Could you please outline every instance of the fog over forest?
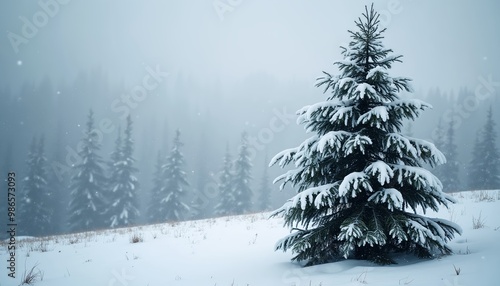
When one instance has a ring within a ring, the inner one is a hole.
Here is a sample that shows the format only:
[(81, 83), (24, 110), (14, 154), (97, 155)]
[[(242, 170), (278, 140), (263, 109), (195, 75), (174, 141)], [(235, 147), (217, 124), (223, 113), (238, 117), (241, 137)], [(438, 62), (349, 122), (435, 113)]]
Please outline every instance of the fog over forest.
[[(119, 129), (125, 129), (125, 117), (130, 114), (133, 121), (134, 156), (140, 185), (139, 199), (142, 213), (147, 209), (157, 154), (168, 155), (177, 129), (181, 132), (182, 150), (192, 198), (199, 196), (210, 206), (216, 205), (217, 195), (214, 190), (227, 146), (235, 158), (243, 131), (248, 133), (252, 165), (252, 186), (257, 190), (270, 158), (283, 149), (296, 146), (308, 135), (296, 122), (295, 112), (302, 106), (324, 100), (323, 89), (313, 86), (323, 70), (333, 74), (339, 73), (332, 62), (342, 59), (340, 46), (347, 45), (354, 21), (371, 1), (287, 1), (209, 0), (175, 1), (148, 0), (142, 1), (21, 0), (1, 2), (0, 7), (0, 25), (3, 36), (0, 40), (0, 173), (3, 178), (8, 171), (15, 171), (19, 179), (26, 175), (26, 159), (33, 136), (45, 138), (49, 172), (64, 185), (68, 185), (80, 140), (84, 134), (89, 109), (93, 110), (102, 146), (99, 154), (108, 161)], [(433, 142), (439, 119), (444, 126), (454, 125), (464, 190), (467, 184), (467, 170), (476, 133), (486, 122), (486, 111), (491, 107), (498, 131), (500, 120), (500, 53), (499, 20), (500, 2), (494, 0), (438, 1), (387, 0), (374, 2), (374, 8), (382, 14), (381, 25), (387, 28), (383, 43), (397, 54), (403, 54), (402, 62), (392, 67), (391, 75), (412, 77), (415, 93), (402, 95), (424, 99), (434, 106), (402, 131)], [(277, 207), (293, 194), (290, 188), (281, 191), (273, 185), (272, 206)], [(278, 167), (268, 169), (270, 181), (283, 172)]]

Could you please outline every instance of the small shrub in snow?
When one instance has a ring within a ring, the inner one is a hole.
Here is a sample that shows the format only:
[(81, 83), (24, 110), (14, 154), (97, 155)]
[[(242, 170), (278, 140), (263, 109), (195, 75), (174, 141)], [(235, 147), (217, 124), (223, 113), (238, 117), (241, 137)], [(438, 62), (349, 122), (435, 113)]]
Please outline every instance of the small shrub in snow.
[(130, 237), (130, 242), (132, 243), (136, 243), (143, 242), (143, 238), (141, 234), (135, 233)]
[(459, 250), (458, 254), (469, 255), (471, 252), (468, 246), (467, 246), (465, 251), (463, 253), (462, 250)]
[(480, 202), (491, 202), (495, 201), (495, 197), (494, 197), (493, 193), (491, 193), (485, 190), (481, 190), (483, 191), (479, 191), (477, 195), (477, 201)]
[(30, 251), (47, 252), (48, 250), (47, 242), (43, 241), (39, 241), (39, 243), (35, 245), (31, 245), (30, 250)]
[(455, 267), (457, 266), (453, 265), (455, 272), (457, 276), (460, 275), (461, 271), (461, 268), (459, 267)]
[(43, 272), (37, 268), (38, 264), (36, 264), (30, 269), (25, 269), (21, 279), (21, 284), (19, 285), (33, 285), (37, 282), (43, 280)]
[(478, 229), (483, 228), (485, 227), (485, 223), (483, 217), (482, 219), (482, 214), (480, 211), (478, 218), (472, 217), (473, 227), (473, 229)]
[(79, 242), (79, 239), (76, 237), (69, 239), (69, 244), (75, 244)]

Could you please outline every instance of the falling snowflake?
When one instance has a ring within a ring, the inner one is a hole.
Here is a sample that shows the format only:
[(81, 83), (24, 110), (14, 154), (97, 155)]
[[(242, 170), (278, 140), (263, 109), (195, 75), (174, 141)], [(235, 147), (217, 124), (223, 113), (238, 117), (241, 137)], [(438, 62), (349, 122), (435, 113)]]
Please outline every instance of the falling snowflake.
[(24, 63), (20, 60), (18, 60), (17, 63), (18, 66), (20, 66)]

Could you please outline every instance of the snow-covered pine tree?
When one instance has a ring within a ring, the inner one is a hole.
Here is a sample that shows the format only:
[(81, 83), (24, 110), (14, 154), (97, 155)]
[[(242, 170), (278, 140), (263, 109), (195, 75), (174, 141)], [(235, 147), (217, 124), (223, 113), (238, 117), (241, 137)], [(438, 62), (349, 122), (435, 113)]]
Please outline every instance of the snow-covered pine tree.
[(108, 226), (112, 228), (128, 226), (137, 222), (139, 215), (137, 196), (137, 192), (139, 185), (138, 181), (134, 174), (138, 171), (133, 165), (135, 161), (133, 157), (132, 120), (130, 114), (126, 119), (126, 127), (124, 133), (125, 136), (122, 143), (121, 134), (118, 134), (115, 150), (111, 155), (111, 175), (109, 181), (109, 206), (107, 210)]
[[(347, 48), (342, 48), (344, 59), (335, 63), (341, 72), (338, 76), (327, 74), (318, 80), (317, 86), (325, 86), (325, 92), (330, 90), (331, 94), (326, 101), (307, 106), (298, 111), (298, 122), (305, 125), (307, 132), (316, 133), (297, 147), (280, 152), (271, 160), (270, 165), (278, 164), (283, 167), (293, 162), (295, 168), (276, 178), (274, 182), (283, 181), (281, 187), (288, 183), (298, 188), (298, 194), (274, 212), (274, 216), (283, 215), (286, 227), (292, 227), (292, 233), (278, 242), (275, 249), (286, 251), (290, 249), (296, 254), (293, 259), (311, 265), (329, 262), (342, 258), (366, 259), (382, 264), (395, 262), (391, 257), (391, 252), (410, 252), (422, 257), (431, 257), (435, 250), (451, 254), (451, 250), (445, 243), (461, 231), (460, 227), (445, 220), (425, 217), (425, 209), (438, 210), (440, 205), (447, 206), (454, 199), (442, 191), (442, 184), (432, 173), (421, 167), (425, 163), (435, 165), (445, 162), (445, 157), (432, 143), (402, 135), (401, 131), (403, 119), (413, 120), (429, 105), (416, 99), (401, 99), (397, 93), (412, 90), (408, 78), (389, 76), (389, 70), (394, 62), (401, 62), (401, 56), (392, 55), (392, 50), (384, 48), (381, 41), (384, 30), (379, 30), (379, 14), (375, 12), (372, 4), (371, 10), (366, 7), (362, 17), (355, 21), (358, 31), (349, 31), (352, 39)], [(424, 214), (417, 213), (420, 208), (424, 210)]]
[(474, 189), (480, 189), (484, 190), (489, 189), (498, 189), (500, 186), (500, 155), (496, 143), (496, 136), (495, 123), (492, 114), (492, 108), (490, 107), (487, 114), (487, 119), (483, 129), (479, 132), (473, 152), (473, 158), (470, 167), (470, 186)]
[(446, 143), (446, 133), (445, 128), (443, 125), (441, 118), (439, 118), (437, 126), (434, 135), (433, 133), (434, 139), (433, 137), (435, 146), (439, 148), (443, 148)]
[(269, 179), (267, 164), (268, 160), (268, 158), (266, 155), (265, 159), (266, 165), (263, 171), (260, 184), (258, 202), (258, 210), (261, 211), (267, 211), (271, 209), (271, 189)]
[(122, 135), (122, 130), (120, 126), (118, 129), (117, 137), (115, 140), (115, 147), (111, 154), (110, 155), (110, 160), (108, 163), (108, 168), (110, 171), (110, 177), (109, 182), (111, 186), (113, 180), (117, 181), (117, 177), (114, 177), (118, 174), (115, 172), (115, 165), (122, 160), (123, 156), (123, 150), (122, 146), (123, 142)]
[(59, 166), (58, 167), (59, 162), (64, 162), (65, 151), (64, 144), (62, 123), (59, 122), (54, 142), (52, 146), (51, 166), (48, 178), (48, 184), (51, 190), (51, 195), (52, 199), (50, 205), (50, 207), (53, 211), (51, 223), (52, 229), (52, 234), (62, 234), (67, 232), (67, 216), (68, 218), (67, 208), (69, 199), (68, 186), (68, 176), (62, 172)]
[(495, 128), (496, 124), (493, 119), (492, 108), (490, 105), (487, 115), (487, 120), (484, 127), (484, 138), (482, 144), (482, 154), (484, 157), (484, 172), (486, 173), (484, 185), (484, 189), (496, 189), (500, 188), (500, 154), (498, 149), (496, 140), (497, 136), (496, 130)]
[(485, 180), (484, 177), (485, 173), (481, 170), (483, 162), (482, 163), (483, 159), (481, 154), (480, 145), (480, 136), (481, 132), (478, 131), (476, 134), (474, 145), (472, 153), (472, 158), (469, 164), (468, 168), (468, 185), (469, 189), (474, 190), (479, 190)]
[(458, 161), (457, 154), (457, 147), (455, 143), (455, 133), (454, 128), (453, 121), (450, 121), (448, 128), (446, 132), (444, 144), (442, 148), (446, 157), (446, 164), (440, 166), (441, 170), (440, 177), (443, 187), (443, 192), (455, 192), (460, 190), (460, 186), (459, 171), (460, 165)]
[(190, 210), (189, 206), (184, 203), (184, 199), (186, 195), (186, 187), (189, 186), (185, 172), (182, 168), (184, 161), (184, 157), (180, 149), (183, 145), (180, 139), (180, 131), (176, 129), (176, 134), (173, 142), (173, 146), (171, 152), (162, 168), (164, 182), (160, 192), (162, 195), (160, 202), (160, 209), (165, 211), (164, 216), (160, 217), (160, 221), (180, 221), (186, 218), (187, 214)]
[(44, 140), (42, 136), (38, 142), (34, 137), (31, 145), (27, 160), (28, 170), (27, 176), (23, 178), (23, 193), (21, 201), (19, 219), (22, 221), (20, 230), (22, 234), (37, 236), (47, 235), (51, 233), (52, 227), (52, 216), (53, 210), (49, 207), (52, 199), (50, 190), (47, 181), (47, 160), (44, 153)]
[[(27, 174), (22, 180), (24, 185), (22, 191), (23, 192), (20, 197), (18, 218), (20, 222), (19, 233), (23, 235), (31, 235), (32, 229), (31, 217), (30, 210), (33, 209), (32, 204), (35, 202), (32, 202), (32, 197), (31, 193), (39, 187), (41, 187), (34, 182), (36, 177), (35, 172), (37, 145), (36, 137), (33, 137), (30, 145), (29, 150), (26, 161), (27, 169)], [(42, 183), (45, 187), (46, 183), (44, 180)]]
[(78, 150), (79, 162), (73, 168), (75, 173), (71, 180), (71, 197), (69, 205), (70, 216), (69, 219), (69, 226), (72, 231), (85, 231), (105, 227), (106, 220), (104, 214), (107, 206), (104, 195), (104, 188), (107, 184), (102, 165), (102, 158), (97, 154), (100, 149), (99, 139), (94, 127), (94, 113), (90, 109), (86, 126), (85, 136), (82, 140), (82, 148)]
[(233, 179), (232, 170), (232, 160), (228, 145), (227, 144), (225, 154), (223, 160), (223, 166), (219, 174), (218, 188), (219, 194), (219, 203), (215, 207), (215, 214), (218, 216), (225, 216), (234, 214), (234, 210), (236, 204), (232, 186)]
[(162, 218), (164, 218), (167, 216), (167, 212), (161, 202), (163, 197), (162, 188), (164, 181), (165, 181), (163, 177), (162, 167), (165, 163), (165, 160), (161, 152), (162, 151), (158, 151), (153, 180), (153, 187), (151, 191), (151, 198), (150, 203), (148, 209), (148, 223), (157, 223), (162, 222)]
[[(201, 132), (198, 142), (196, 168), (194, 171), (195, 176), (196, 174), (195, 185), (191, 187), (192, 190), (189, 197), (190, 215), (190, 219), (200, 219), (210, 217), (213, 215), (214, 206), (213, 201), (203, 194), (210, 180), (210, 173), (208, 170), (207, 166), (210, 160), (208, 160), (209, 156), (205, 151), (211, 149), (210, 138), (204, 131)], [(203, 121), (202, 125), (207, 126), (207, 122)], [(202, 127), (202, 130), (207, 129)]]
[(250, 186), (250, 181), (252, 180), (251, 173), (251, 168), (252, 166), (250, 158), (250, 153), (248, 149), (248, 135), (246, 132), (242, 132), (241, 141), (239, 148), (238, 156), (233, 164), (234, 169), (233, 174), (232, 190), (235, 202), (233, 209), (233, 214), (244, 214), (250, 212), (252, 205), (252, 190)]
[[(439, 118), (438, 123), (436, 127), (433, 131), (432, 136), (434, 143), (434, 144), (439, 150), (443, 150), (446, 140), (446, 132), (442, 122), (441, 118)], [(445, 170), (445, 164), (441, 164), (443, 165), (435, 166), (435, 167), (433, 171), (435, 176), (441, 180), (445, 173), (444, 168)]]

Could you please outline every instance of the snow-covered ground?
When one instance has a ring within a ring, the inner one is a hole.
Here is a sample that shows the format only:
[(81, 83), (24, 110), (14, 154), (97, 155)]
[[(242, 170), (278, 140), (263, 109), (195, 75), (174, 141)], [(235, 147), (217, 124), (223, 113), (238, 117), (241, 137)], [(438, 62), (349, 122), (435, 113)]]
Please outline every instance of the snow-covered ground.
[(267, 219), (268, 213), (168, 224), (162, 224), (140, 227), (62, 236), (40, 239), (17, 239), (16, 279), (8, 277), (6, 244), (0, 246), (0, 285), (19, 285), (25, 269), (34, 268), (40, 275), (34, 285), (69, 286), (87, 285), (144, 286), (165, 285), (222, 286), (309, 285), (313, 286), (354, 285), (482, 285), (500, 285), (500, 195), (500, 191), (477, 191), (453, 194), (459, 201), (448, 210), (444, 209), (437, 214), (428, 213), (429, 216), (435, 216), (451, 220), (462, 226), (464, 233), (449, 244), (456, 254), (429, 260), (420, 260), (411, 256), (401, 256), (397, 258), (399, 265), (380, 266), (364, 261), (349, 260), (306, 268), (290, 262), (291, 253), (274, 252), (274, 245), (278, 239), (288, 234), (288, 230), (282, 227), (282, 219)]

